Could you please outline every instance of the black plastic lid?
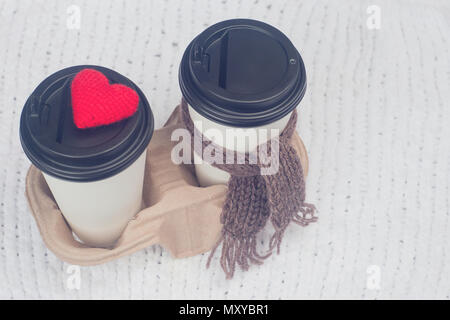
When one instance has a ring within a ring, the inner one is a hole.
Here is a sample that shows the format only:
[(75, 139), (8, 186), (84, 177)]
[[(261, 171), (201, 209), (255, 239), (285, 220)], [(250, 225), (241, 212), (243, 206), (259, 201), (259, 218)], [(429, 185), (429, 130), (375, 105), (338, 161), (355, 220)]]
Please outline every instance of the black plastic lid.
[(263, 22), (246, 19), (234, 19), (218, 23), (208, 28), (195, 38), (186, 49), (182, 59), (179, 71), (179, 81), (182, 93), (187, 102), (201, 115), (211, 120), (224, 125), (239, 127), (250, 127), (259, 126), (276, 121), (294, 110), (303, 97), (306, 89), (306, 74), (303, 61), (299, 53), (288, 38), (277, 29)]
[[(71, 67), (58, 71), (47, 78), (36, 88), (27, 101), (22, 111), (20, 123), (20, 137), (23, 149), (30, 160), (37, 168), (50, 175), (60, 179), (83, 182), (100, 180), (117, 174), (133, 163), (145, 150), (153, 133), (154, 124), (153, 115), (148, 102), (141, 90), (127, 78), (117, 72), (100, 66), (84, 65)], [(119, 83), (134, 89), (139, 95), (139, 106), (135, 114), (128, 118), (110, 125), (86, 129), (78, 129), (73, 122), (71, 99), (71, 81), (77, 73), (86, 68), (94, 69), (101, 72), (109, 79), (110, 83)]]

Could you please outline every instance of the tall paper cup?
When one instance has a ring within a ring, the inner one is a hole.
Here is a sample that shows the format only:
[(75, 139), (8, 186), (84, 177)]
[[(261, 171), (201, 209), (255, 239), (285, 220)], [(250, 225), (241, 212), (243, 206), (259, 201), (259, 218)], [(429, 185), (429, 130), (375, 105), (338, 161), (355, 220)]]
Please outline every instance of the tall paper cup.
[[(247, 152), (255, 150), (257, 146), (264, 143), (273, 136), (272, 131), (280, 133), (285, 127), (293, 111), (303, 98), (306, 88), (306, 73), (303, 61), (299, 53), (288, 38), (276, 28), (262, 22), (248, 19), (234, 19), (218, 23), (206, 29), (191, 42), (185, 51), (180, 65), (179, 76), (180, 87), (184, 98), (188, 102), (189, 113), (197, 129), (207, 138), (222, 147), (240, 152)], [(200, 184), (204, 186), (228, 182), (229, 174), (202, 161), (200, 156), (194, 152), (196, 174)], [(226, 135), (236, 129), (244, 130), (242, 135), (233, 133)], [(256, 135), (256, 140), (248, 138)]]
[[(48, 77), (36, 88), (27, 101), (22, 112), (20, 126), (20, 136), (23, 149), (33, 165), (40, 169), (58, 205), (66, 220), (79, 239), (89, 246), (111, 247), (121, 234), (127, 224), (141, 208), (143, 181), (147, 146), (153, 133), (153, 116), (147, 100), (139, 88), (127, 78), (112, 70), (97, 66), (77, 66), (61, 70)], [(86, 68), (94, 69), (103, 73), (111, 83), (119, 83), (134, 89), (139, 95), (139, 108), (133, 116), (111, 125), (87, 129), (78, 129), (73, 122), (70, 88), (71, 81), (78, 72)]]

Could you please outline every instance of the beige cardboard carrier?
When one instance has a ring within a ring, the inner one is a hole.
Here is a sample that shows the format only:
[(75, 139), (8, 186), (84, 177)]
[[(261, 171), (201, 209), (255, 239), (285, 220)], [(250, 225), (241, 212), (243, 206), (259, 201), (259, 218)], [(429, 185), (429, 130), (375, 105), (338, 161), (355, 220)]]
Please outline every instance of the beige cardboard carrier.
[[(34, 166), (30, 166), (26, 180), (26, 195), (33, 215), (45, 244), (57, 257), (66, 262), (79, 265), (92, 265), (101, 264), (135, 252), (151, 245), (159, 244), (169, 251), (174, 258), (188, 257), (209, 251), (220, 237), (221, 229), (220, 216), (227, 189), (226, 185), (216, 185), (204, 188), (198, 186), (195, 175), (193, 165), (175, 165), (171, 160), (171, 149), (177, 142), (172, 142), (170, 138), (173, 130), (181, 127), (179, 116), (179, 107), (177, 107), (163, 128), (155, 131), (148, 147), (142, 199), (142, 210), (130, 221), (114, 247), (110, 249), (89, 247), (76, 240), (57, 205), (40, 171)], [(294, 134), (292, 138), (293, 145), (298, 152), (306, 176), (308, 169), (307, 151), (298, 135)]]

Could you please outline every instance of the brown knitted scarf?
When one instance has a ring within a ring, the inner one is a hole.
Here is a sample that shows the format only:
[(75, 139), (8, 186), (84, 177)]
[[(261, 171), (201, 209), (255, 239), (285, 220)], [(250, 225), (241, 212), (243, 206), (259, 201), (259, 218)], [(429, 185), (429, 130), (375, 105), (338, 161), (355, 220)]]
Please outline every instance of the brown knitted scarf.
[[(261, 170), (267, 163), (267, 159), (258, 159), (257, 164), (251, 164), (249, 154), (242, 155), (245, 159), (245, 164), (225, 164), (209, 163), (215, 167), (228, 172), (231, 176), (228, 183), (228, 190), (221, 216), (221, 221), (223, 225), (222, 236), (211, 252), (207, 264), (209, 265), (216, 249), (222, 243), (221, 265), (228, 279), (233, 276), (236, 263), (244, 270), (249, 269), (249, 263), (261, 264), (263, 260), (269, 256), (274, 248), (279, 252), (282, 238), (287, 227), (291, 221), (303, 226), (316, 221), (314, 205), (305, 202), (305, 184), (301, 162), (295, 150), (290, 143), (290, 139), (296, 128), (297, 114), (294, 110), (287, 125), (278, 137), (264, 144), (258, 146), (258, 148), (267, 148), (267, 152), (261, 154), (270, 154), (272, 146), (278, 147), (279, 155), (278, 172), (271, 175), (261, 175)], [(195, 127), (189, 115), (187, 104), (183, 99), (181, 103), (181, 118), (186, 129), (190, 132), (193, 146), (202, 147), (193, 151), (201, 156), (204, 148), (213, 143), (199, 133)], [(256, 235), (264, 228), (269, 218), (275, 230), (269, 242), (269, 251), (264, 255), (260, 255), (257, 251)], [(197, 137), (202, 137), (202, 144), (194, 144), (194, 132)], [(229, 151), (215, 146), (212, 150), (223, 150), (224, 157)], [(238, 157), (237, 152), (233, 152), (235, 161)]]

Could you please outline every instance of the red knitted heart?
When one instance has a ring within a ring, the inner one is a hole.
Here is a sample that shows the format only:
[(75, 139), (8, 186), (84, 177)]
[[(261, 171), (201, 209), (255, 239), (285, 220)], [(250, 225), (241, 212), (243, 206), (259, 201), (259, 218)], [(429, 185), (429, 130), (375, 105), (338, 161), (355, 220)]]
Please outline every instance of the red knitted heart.
[(139, 102), (139, 97), (135, 90), (121, 84), (109, 84), (108, 80), (101, 72), (91, 69), (82, 69), (74, 78), (71, 85), (71, 90), (73, 117), (76, 126), (81, 129), (111, 124), (131, 116), (136, 112)]

